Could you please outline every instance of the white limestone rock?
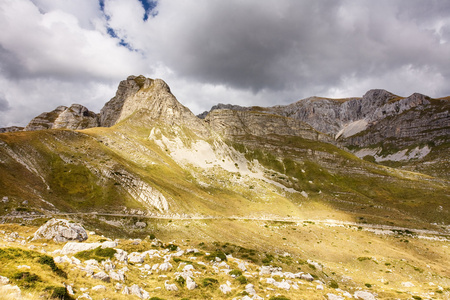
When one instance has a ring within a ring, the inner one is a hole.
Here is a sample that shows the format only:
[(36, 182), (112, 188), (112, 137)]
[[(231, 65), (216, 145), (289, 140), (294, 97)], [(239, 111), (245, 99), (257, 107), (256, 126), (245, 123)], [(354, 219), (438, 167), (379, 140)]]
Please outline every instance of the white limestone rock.
[(221, 284), (219, 288), (223, 294), (227, 294), (232, 292), (232, 291), (231, 287), (225, 284)]
[(159, 270), (164, 271), (169, 271), (173, 268), (172, 264), (169, 263), (169, 262), (165, 262), (163, 263), (159, 266)]
[(178, 291), (178, 286), (177, 288), (176, 284), (170, 284), (169, 285), (168, 280), (166, 280), (164, 286), (165, 284), (165, 289), (168, 291)]
[(194, 280), (190, 277), (187, 277), (186, 282), (186, 286), (188, 290), (192, 290), (196, 288), (197, 286), (197, 285)]
[(133, 263), (143, 263), (144, 261), (145, 255), (141, 254), (143, 253), (135, 252), (133, 252), (128, 255), (128, 262)]
[(5, 285), (9, 283), (9, 279), (7, 277), (1, 276), (0, 277), (0, 283), (1, 285)]
[(327, 296), (328, 300), (345, 300), (345, 298), (341, 296), (336, 295), (331, 293), (328, 293)]
[(32, 240), (44, 239), (53, 240), (56, 242), (66, 242), (71, 240), (85, 241), (88, 237), (86, 230), (78, 223), (72, 223), (71, 221), (63, 219), (51, 219), (43, 225), (36, 231)]
[(93, 275), (93, 277), (94, 279), (98, 279), (106, 282), (110, 282), (110, 276), (104, 272), (100, 272)]
[(357, 291), (354, 293), (354, 297), (357, 299), (364, 300), (376, 300), (376, 299), (375, 295), (371, 294), (370, 292), (364, 291)]

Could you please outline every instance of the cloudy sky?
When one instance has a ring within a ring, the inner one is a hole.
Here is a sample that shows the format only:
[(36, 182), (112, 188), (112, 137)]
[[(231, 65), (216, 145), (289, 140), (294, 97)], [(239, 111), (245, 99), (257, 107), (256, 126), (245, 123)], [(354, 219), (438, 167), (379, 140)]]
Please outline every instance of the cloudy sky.
[(131, 75), (142, 74), (152, 78), (164, 78), (180, 102), (187, 106), (195, 113), (199, 113), (218, 103), (267, 106), (291, 103), (310, 96), (339, 97), (361, 96), (371, 88), (383, 88), (404, 97), (418, 91), (433, 97), (450, 96), (450, 1), (416, 0), (389, 0), (385, 1), (343, 0), (157, 0), (0, 0), (0, 126), (25, 125), (35, 116), (45, 111), (51, 111), (59, 105), (82, 104), (96, 112), (114, 95), (120, 81)]

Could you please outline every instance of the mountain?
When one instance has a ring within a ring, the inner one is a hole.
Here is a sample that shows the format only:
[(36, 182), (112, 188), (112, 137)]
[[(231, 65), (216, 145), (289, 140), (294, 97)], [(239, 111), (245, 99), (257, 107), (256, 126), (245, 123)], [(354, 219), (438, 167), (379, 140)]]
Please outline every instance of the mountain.
[[(315, 129), (335, 139), (337, 144), (345, 147), (359, 157), (378, 163), (426, 173), (435, 176), (449, 178), (450, 170), (450, 163), (447, 156), (450, 139), (450, 102), (448, 97), (436, 99), (417, 93), (405, 98), (395, 95), (384, 90), (370, 90), (361, 98), (333, 99), (314, 97), (304, 99), (289, 105), (263, 108), (257, 108), (267, 114), (274, 114), (287, 117), (307, 123)], [(212, 107), (211, 111), (227, 108), (237, 111), (245, 111), (255, 109), (251, 107), (228, 106), (222, 104)]]
[[(251, 261), (254, 270), (264, 262), (291, 272), (313, 272), (323, 288), (308, 292), (311, 299), (322, 299), (337, 289), (353, 292), (364, 289), (383, 298), (411, 299), (411, 295), (424, 298), (431, 294), (449, 296), (450, 291), (436, 287), (449, 285), (450, 267), (446, 258), (449, 254), (450, 187), (446, 163), (448, 157), (447, 100), (415, 95), (402, 99), (382, 90), (371, 91), (361, 98), (336, 100), (319, 98), (310, 98), (287, 106), (246, 108), (231, 106), (219, 106), (200, 119), (178, 101), (163, 80), (131, 76), (120, 83), (116, 95), (104, 106), (99, 114), (91, 114), (88, 110), (59, 107), (53, 112), (40, 115), (33, 130), (0, 133), (0, 215), (3, 223), (17, 222), (33, 228), (52, 217), (65, 217), (79, 222), (91, 230), (112, 238), (138, 238), (142, 241), (152, 234), (168, 242), (176, 240), (187, 247), (204, 247), (207, 252), (220, 251)], [(413, 172), (379, 164), (368, 158), (362, 159), (350, 152), (369, 148), (391, 130), (392, 119), (400, 125), (390, 141), (399, 147), (415, 147), (427, 139), (430, 152), (422, 158), (411, 158), (410, 164), (429, 158), (435, 172)], [(432, 138), (414, 129), (412, 119), (417, 111), (436, 120), (425, 125)], [(267, 299), (283, 293), (293, 300), (299, 295), (293, 290), (267, 290)], [(122, 241), (121, 249), (150, 250), (132, 242)], [(205, 286), (195, 297), (229, 297), (215, 294)], [(226, 282), (225, 275), (208, 271), (201, 276)], [(170, 299), (185, 298), (187, 294), (163, 294)], [(128, 279), (128, 285), (142, 277), (135, 274)], [(241, 288), (232, 297), (244, 298)], [(411, 132), (412, 143), (403, 133)], [(256, 275), (248, 273), (248, 281)], [(414, 291), (405, 286), (415, 285)], [(255, 280), (256, 288), (263, 289)], [(145, 273), (152, 278), (158, 275)], [(110, 282), (108, 289), (115, 289)], [(357, 122), (363, 125), (348, 125)]]

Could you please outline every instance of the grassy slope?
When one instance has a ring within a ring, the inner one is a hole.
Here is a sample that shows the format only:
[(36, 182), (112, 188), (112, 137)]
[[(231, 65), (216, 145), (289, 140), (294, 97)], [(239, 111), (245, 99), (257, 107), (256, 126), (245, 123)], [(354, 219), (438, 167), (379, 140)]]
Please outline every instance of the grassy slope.
[[(3, 215), (19, 207), (34, 210), (53, 209), (38, 198), (42, 197), (63, 211), (98, 211), (111, 212), (122, 211), (123, 206), (143, 209), (142, 205), (133, 201), (114, 179), (99, 176), (102, 170), (125, 171), (135, 175), (158, 189), (168, 198), (171, 211), (179, 214), (248, 217), (292, 218), (300, 221), (288, 222), (276, 222), (260, 220), (208, 219), (202, 220), (159, 220), (142, 217), (70, 216), (83, 222), (90, 229), (109, 236), (124, 236), (144, 237), (152, 233), (165, 240), (183, 240), (186, 245), (196, 247), (203, 242), (206, 251), (222, 248), (241, 258), (261, 264), (265, 252), (272, 253), (278, 258), (272, 264), (280, 264), (284, 270), (300, 270), (313, 273), (326, 282), (334, 280), (344, 289), (363, 287), (379, 294), (383, 297), (411, 298), (400, 282), (411, 281), (416, 285), (414, 293), (436, 292), (436, 286), (429, 286), (428, 282), (449, 286), (450, 267), (445, 259), (449, 254), (444, 242), (421, 239), (403, 234), (379, 235), (347, 225), (332, 227), (317, 221), (331, 219), (352, 222), (381, 224), (442, 230), (430, 222), (449, 224), (449, 186), (424, 175), (394, 170), (363, 161), (332, 145), (291, 137), (243, 137), (227, 142), (250, 161), (256, 159), (266, 168), (265, 177), (308, 194), (308, 199), (297, 193), (291, 193), (259, 179), (246, 178), (220, 169), (200, 170), (191, 166), (181, 167), (162, 149), (147, 137), (151, 130), (140, 124), (127, 123), (112, 128), (98, 128), (77, 132), (59, 130), (2, 134), (0, 139), (38, 171), (31, 171), (9, 158), (4, 145), (0, 149), (0, 195), (10, 196), (10, 203), (0, 204)], [(294, 300), (298, 295), (321, 298), (315, 290), (302, 289), (299, 293), (292, 291), (287, 294)], [(325, 265), (324, 273), (315, 271), (303, 261), (308, 259), (313, 259)], [(198, 138), (187, 129), (183, 129), (183, 141), (187, 146)], [(283, 261), (283, 252), (291, 253), (299, 263)], [(144, 229), (136, 229), (133, 224), (138, 221), (145, 221), (149, 225)], [(200, 291), (217, 299), (223, 296), (213, 291)], [(175, 136), (171, 129), (160, 127), (166, 136)], [(163, 291), (159, 295), (169, 300), (173, 296)], [(57, 285), (60, 281), (47, 278), (48, 284)], [(80, 285), (89, 285), (84, 279), (76, 279)], [(28, 206), (20, 205), (24, 199), (30, 202)], [(157, 279), (152, 285), (162, 285)], [(364, 287), (367, 282), (372, 288)]]

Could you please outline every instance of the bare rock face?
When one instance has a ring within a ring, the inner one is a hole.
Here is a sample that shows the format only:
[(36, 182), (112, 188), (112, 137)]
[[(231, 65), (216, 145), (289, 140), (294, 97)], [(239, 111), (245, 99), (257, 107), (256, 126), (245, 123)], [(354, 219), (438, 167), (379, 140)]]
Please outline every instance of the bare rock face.
[(24, 127), (12, 126), (10, 127), (0, 128), (0, 133), (13, 132), (21, 131), (25, 128)]
[(295, 119), (267, 113), (263, 112), (223, 109), (219, 109), (209, 113), (205, 120), (211, 127), (213, 131), (217, 132), (227, 137), (234, 137), (250, 135), (259, 136), (277, 135), (294, 136), (299, 136), (307, 139), (316, 140), (327, 139), (326, 136), (321, 134), (308, 125)]
[(69, 107), (61, 106), (50, 112), (45, 112), (36, 117), (25, 127), (24, 131), (29, 131), (49, 129), (66, 129), (79, 130), (99, 126), (99, 120), (98, 115), (90, 111), (84, 106), (78, 104), (74, 104)]
[(88, 237), (86, 230), (79, 224), (75, 223), (71, 223), (69, 220), (61, 219), (51, 219), (37, 230), (34, 235), (33, 240), (42, 239), (53, 240), (56, 242), (66, 242), (71, 240), (85, 241)]
[(149, 79), (142, 76), (130, 76), (125, 80), (120, 83), (115, 97), (105, 104), (100, 113), (100, 122), (101, 126), (108, 127), (112, 126), (130, 117), (134, 117), (133, 121), (136, 121), (142, 114), (144, 122), (152, 122), (161, 121), (168, 125), (182, 125), (190, 128), (200, 135), (206, 135), (207, 131), (202, 121), (195, 116), (191, 111), (180, 103), (171, 92), (169, 87), (162, 79)]

